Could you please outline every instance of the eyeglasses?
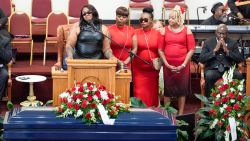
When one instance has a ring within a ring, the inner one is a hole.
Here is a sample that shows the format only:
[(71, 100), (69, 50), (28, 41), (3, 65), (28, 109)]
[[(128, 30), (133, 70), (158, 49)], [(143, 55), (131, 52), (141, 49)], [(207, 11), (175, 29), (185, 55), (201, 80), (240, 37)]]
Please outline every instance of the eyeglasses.
[(86, 16), (88, 13), (88, 15), (94, 13), (90, 11), (82, 13), (82, 16)]
[(147, 18), (140, 18), (139, 21), (140, 23), (147, 22), (150, 20)]

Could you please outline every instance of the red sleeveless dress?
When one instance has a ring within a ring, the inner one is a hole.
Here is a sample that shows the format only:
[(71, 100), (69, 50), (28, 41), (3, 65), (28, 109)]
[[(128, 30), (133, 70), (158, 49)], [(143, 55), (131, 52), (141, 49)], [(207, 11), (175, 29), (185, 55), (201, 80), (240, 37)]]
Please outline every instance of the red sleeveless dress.
[[(119, 60), (124, 61), (129, 57), (129, 53), (123, 48), (128, 48), (126, 49), (131, 50), (132, 46), (132, 38), (134, 35), (134, 28), (125, 25), (125, 26), (121, 28), (115, 25), (115, 24), (113, 25), (112, 25), (108, 28), (109, 30), (110, 35), (112, 39), (113, 40), (122, 46), (122, 47), (119, 46), (113, 42), (111, 42), (111, 48), (115, 57), (117, 57)], [(130, 67), (130, 63), (126, 66)]]
[(152, 29), (144, 32), (142, 29), (136, 29), (135, 32), (137, 38), (137, 42), (138, 46), (137, 55), (146, 61), (150, 63), (151, 64), (146, 64), (142, 61), (136, 57), (133, 58), (132, 70), (133, 80), (134, 88), (133, 86), (134, 92), (134, 96), (140, 99), (149, 107), (154, 106), (158, 106), (158, 93), (159, 89), (158, 84), (159, 75), (159, 71), (155, 70), (152, 66), (152, 62), (151, 58), (153, 59), (157, 57), (159, 57), (158, 54), (158, 36), (160, 35), (157, 30)]

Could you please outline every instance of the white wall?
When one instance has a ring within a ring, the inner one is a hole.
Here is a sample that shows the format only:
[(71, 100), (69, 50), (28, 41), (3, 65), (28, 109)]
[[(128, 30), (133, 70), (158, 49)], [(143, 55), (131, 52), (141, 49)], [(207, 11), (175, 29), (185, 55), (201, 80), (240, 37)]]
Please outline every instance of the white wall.
[[(115, 18), (115, 11), (117, 7), (122, 6), (128, 7), (129, 1), (130, 0), (89, 0), (90, 4), (94, 5), (98, 11), (100, 15), (100, 18), (104, 20), (114, 20)], [(190, 15), (190, 19), (195, 20), (197, 20), (197, 16), (196, 11), (197, 7), (203, 6), (207, 6), (207, 11), (204, 15), (201, 9), (200, 12), (200, 19), (205, 19), (212, 15), (211, 14), (210, 10), (212, 5), (217, 2), (222, 2), (224, 3), (228, 0), (186, 0), (186, 2), (189, 7)], [(16, 6), (16, 11), (24, 11), (28, 13), (29, 14), (31, 14), (31, 1), (33, 0), (13, 0), (13, 2)], [(68, 4), (68, 0), (52, 0), (52, 7), (54, 11), (62, 11), (66, 13), (67, 15)], [(164, 0), (151, 0), (152, 4), (153, 4), (154, 10), (155, 19), (161, 19), (161, 9), (163, 1)], [(133, 10), (132, 14), (131, 15), (131, 19), (138, 19), (139, 16), (141, 12), (141, 10)]]

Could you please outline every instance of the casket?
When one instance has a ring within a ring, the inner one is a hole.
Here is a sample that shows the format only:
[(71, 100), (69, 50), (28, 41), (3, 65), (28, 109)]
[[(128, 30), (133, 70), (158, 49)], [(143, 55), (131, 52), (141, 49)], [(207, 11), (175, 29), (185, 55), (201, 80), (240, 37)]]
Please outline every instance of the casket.
[(156, 111), (149, 109), (134, 109), (129, 113), (120, 113), (118, 118), (115, 121), (114, 125), (105, 125), (102, 123), (87, 125), (82, 122), (81, 119), (69, 118), (60, 118), (56, 117), (57, 115), (53, 112), (53, 108), (36, 108), (25, 107), (21, 108), (17, 108), (10, 112), (7, 112), (5, 116), (3, 126), (4, 130), (3, 134), (4, 140), (8, 141), (25, 140), (68, 140), (105, 141), (176, 141), (176, 127), (170, 119)]

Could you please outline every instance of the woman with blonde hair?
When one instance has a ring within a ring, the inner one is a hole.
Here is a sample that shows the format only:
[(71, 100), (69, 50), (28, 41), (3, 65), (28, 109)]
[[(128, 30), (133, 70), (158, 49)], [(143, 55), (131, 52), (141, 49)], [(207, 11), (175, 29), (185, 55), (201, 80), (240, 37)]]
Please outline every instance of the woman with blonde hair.
[(161, 38), (159, 47), (158, 52), (163, 62), (164, 76), (164, 103), (170, 102), (170, 97), (178, 97), (178, 106), (179, 110), (178, 114), (181, 115), (183, 114), (185, 102), (185, 96), (191, 93), (190, 82), (190, 59), (194, 52), (195, 41), (193, 35), (191, 31), (188, 27), (184, 25), (184, 18), (183, 20), (184, 9), (179, 6), (175, 6), (175, 8), (171, 10), (169, 17), (169, 25), (165, 27), (165, 34), (163, 38)]

